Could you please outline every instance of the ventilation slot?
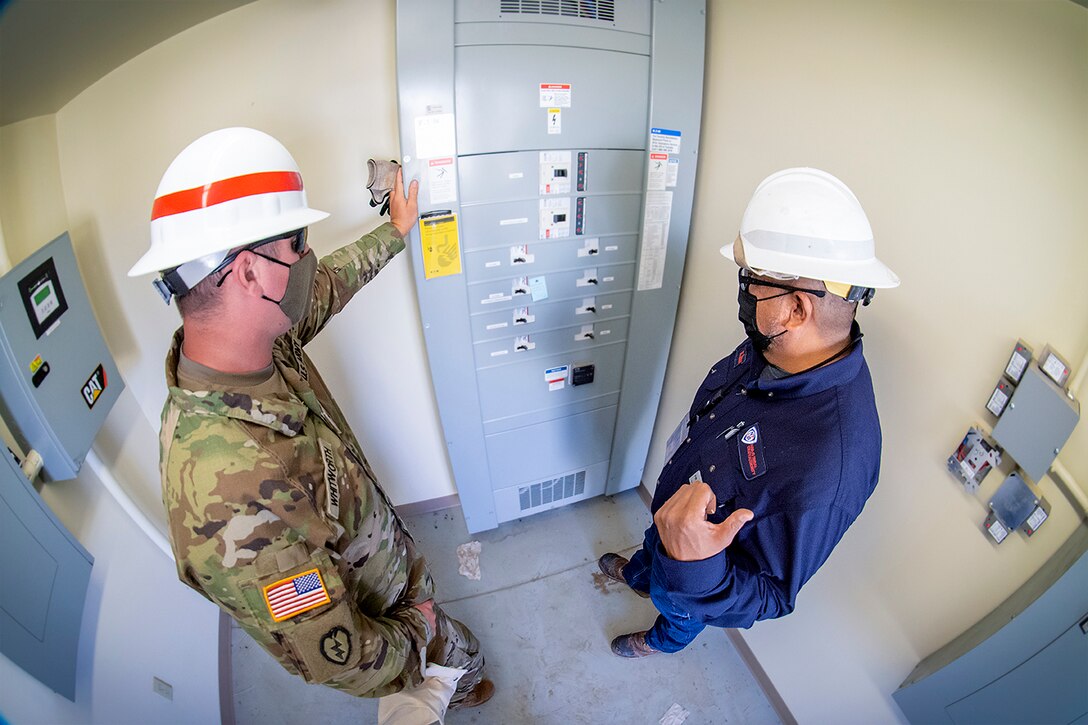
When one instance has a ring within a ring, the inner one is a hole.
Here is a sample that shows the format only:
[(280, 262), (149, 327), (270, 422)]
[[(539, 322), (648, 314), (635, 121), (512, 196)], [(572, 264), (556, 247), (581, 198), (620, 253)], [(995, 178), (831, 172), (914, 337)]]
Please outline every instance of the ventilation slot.
[(520, 509), (522, 511), (553, 503), (560, 500), (584, 494), (586, 472), (583, 471), (525, 486), (519, 487)]
[(500, 0), (500, 13), (507, 14), (524, 14), (561, 16), (609, 22), (615, 22), (615, 0)]

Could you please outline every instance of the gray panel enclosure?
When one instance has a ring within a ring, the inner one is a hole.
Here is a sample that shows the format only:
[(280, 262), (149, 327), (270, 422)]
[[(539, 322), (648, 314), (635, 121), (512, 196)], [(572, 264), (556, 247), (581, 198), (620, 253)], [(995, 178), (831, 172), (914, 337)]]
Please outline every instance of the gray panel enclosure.
[(1088, 552), (1088, 525), (1082, 523), (1048, 562), (1012, 596), (971, 629), (921, 662), (892, 696), (911, 723), (1070, 723), (1088, 716)]
[(70, 700), (75, 700), (77, 653), (82, 616), (93, 558), (56, 519), (9, 456), (0, 464), (0, 576), (4, 582), (0, 589), (0, 652), (25, 671)]
[[(434, 388), (460, 498), (470, 532), (492, 528), (502, 521), (637, 486), (644, 468), (670, 346), (687, 244), (699, 139), (705, 27), (704, 1), (540, 4), (505, 0), (399, 0), (397, 25), (399, 104), (402, 157), (408, 177), (420, 179), (420, 212), (447, 210), (456, 215), (461, 268), (428, 278), (419, 228), (409, 242)], [(659, 212), (663, 195), (672, 218), (655, 235), (645, 235), (649, 191)], [(674, 171), (667, 178), (647, 173), (652, 151)], [(673, 143), (653, 146), (651, 129), (665, 129)], [(453, 187), (434, 174), (437, 166), (454, 175)]]
[[(32, 448), (39, 452), (44, 460), (43, 477), (47, 480), (67, 480), (75, 477), (101, 425), (125, 386), (103, 338), (85, 290), (67, 232), (48, 243), (0, 279), (0, 412), (25, 453)], [(26, 296), (40, 296), (40, 304), (24, 303)]]

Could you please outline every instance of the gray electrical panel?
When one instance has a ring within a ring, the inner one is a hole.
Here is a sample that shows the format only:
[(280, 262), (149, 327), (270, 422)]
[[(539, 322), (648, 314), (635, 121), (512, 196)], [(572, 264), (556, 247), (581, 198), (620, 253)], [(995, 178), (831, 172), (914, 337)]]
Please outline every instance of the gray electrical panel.
[(454, 475), (470, 533), (590, 497), (632, 488), (640, 483), (658, 404), (674, 324), (688, 236), (699, 140), (705, 28), (705, 1), (398, 0), (397, 51), (401, 149), (406, 178), (419, 178), (421, 222), (409, 242), (433, 382)]
[(1088, 722), (1088, 525), (1081, 523), (1051, 559), (1009, 598), (970, 629), (920, 663), (892, 696), (910, 723), (940, 723), (1053, 723), (1062, 725)]
[(103, 339), (80, 276), (70, 238), (66, 232), (49, 243), (0, 278), (0, 412), (24, 453), (34, 448), (43, 458), (42, 476), (47, 480), (68, 480), (75, 477), (94, 438), (125, 385)]
[(75, 700), (78, 642), (93, 558), (65, 528), (40, 498), (11, 456), (0, 452), (0, 522), (0, 636), (0, 652), (29, 674), (69, 699)]

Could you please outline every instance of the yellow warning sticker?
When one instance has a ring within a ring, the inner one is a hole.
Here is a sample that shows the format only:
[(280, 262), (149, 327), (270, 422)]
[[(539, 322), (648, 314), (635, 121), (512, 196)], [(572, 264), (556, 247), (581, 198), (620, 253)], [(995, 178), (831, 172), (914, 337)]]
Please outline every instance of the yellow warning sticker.
[(36, 373), (43, 363), (42, 359), (40, 355), (39, 355), (30, 363), (29, 367), (31, 374)]
[(422, 217), (420, 223), (420, 232), (425, 278), (430, 279), (451, 275), (460, 274), (462, 270), (457, 220), (454, 212)]

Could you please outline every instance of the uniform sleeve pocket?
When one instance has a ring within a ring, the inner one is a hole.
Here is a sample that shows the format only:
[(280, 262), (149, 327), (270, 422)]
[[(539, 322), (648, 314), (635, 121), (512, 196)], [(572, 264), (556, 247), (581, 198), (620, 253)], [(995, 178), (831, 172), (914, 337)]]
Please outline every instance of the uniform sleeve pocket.
[(280, 644), (307, 681), (321, 683), (358, 666), (362, 649), (353, 607), (335, 565), (325, 551), (311, 551), (308, 558), (280, 556), (276, 571), (255, 577), (243, 584), (247, 602), (260, 627), (270, 633)]

